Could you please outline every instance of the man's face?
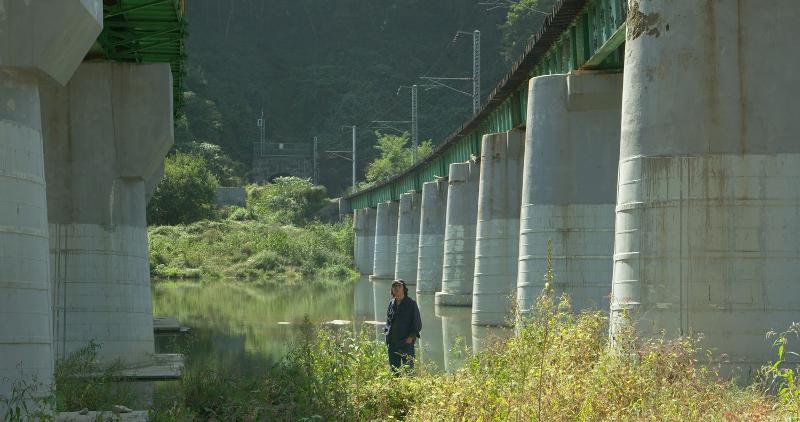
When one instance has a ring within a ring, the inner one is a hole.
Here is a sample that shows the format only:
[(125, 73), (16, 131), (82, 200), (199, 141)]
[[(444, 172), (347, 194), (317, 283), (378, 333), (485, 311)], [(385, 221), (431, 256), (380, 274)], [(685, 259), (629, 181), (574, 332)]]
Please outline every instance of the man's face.
[(391, 290), (392, 296), (395, 298), (400, 299), (404, 297), (403, 286), (399, 284), (394, 284), (396, 285), (392, 285)]

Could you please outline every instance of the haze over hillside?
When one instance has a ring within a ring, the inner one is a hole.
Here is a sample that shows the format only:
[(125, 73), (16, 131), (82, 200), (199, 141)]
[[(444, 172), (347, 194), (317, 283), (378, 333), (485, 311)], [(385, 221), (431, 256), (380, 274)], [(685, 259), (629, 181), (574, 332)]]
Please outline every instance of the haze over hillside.
[[(342, 125), (358, 125), (359, 174), (376, 155), (372, 120), (410, 120), (410, 92), (406, 90), (397, 94), (398, 86), (420, 83), (419, 76), (470, 77), (472, 64), (471, 36), (463, 36), (453, 43), (455, 31), (481, 30), (482, 99), (511, 66), (502, 53), (500, 25), (506, 20), (506, 9), (492, 9), (473, 0), (449, 0), (445, 1), (403, 0), (370, 1), (366, 0), (316, 1), (302, 0), (195, 0), (186, 4), (189, 26), (185, 119), (177, 121), (176, 142), (204, 141), (221, 145), (230, 156), (250, 168), (253, 142), (258, 141), (259, 132), (255, 122), (264, 108), (267, 140), (311, 143), (314, 136), (319, 136), (321, 150), (350, 148), (350, 133), (340, 129)], [(420, 93), (420, 137), (438, 143), (471, 115), (471, 98), (447, 89), (436, 89)], [(321, 155), (320, 179), (334, 195), (350, 183), (349, 162)], [(471, 92), (470, 81), (455, 81), (454, 85)]]

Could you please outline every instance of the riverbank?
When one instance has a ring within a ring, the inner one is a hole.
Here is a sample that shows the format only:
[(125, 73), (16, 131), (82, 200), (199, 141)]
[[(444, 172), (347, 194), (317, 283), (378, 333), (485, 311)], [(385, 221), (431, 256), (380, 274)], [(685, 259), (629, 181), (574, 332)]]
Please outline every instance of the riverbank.
[(349, 330), (304, 326), (302, 338), (286, 357), (258, 376), (239, 376), (213, 365), (193, 368), (181, 381), (173, 396), (151, 413), (154, 421), (225, 420), (335, 420), (348, 421), (404, 419), (410, 421), (507, 420), (542, 421), (564, 420), (619, 421), (743, 421), (790, 420), (799, 416), (792, 393), (783, 393), (773, 396), (765, 394), (766, 382), (744, 387), (720, 380), (714, 366), (701, 365), (695, 358), (700, 353), (689, 340), (673, 341), (631, 339), (622, 353), (609, 347), (605, 312), (570, 313), (565, 300), (558, 305), (544, 301), (535, 315), (512, 337), (468, 358), (464, 366), (449, 375), (419, 367), (413, 376), (394, 377), (387, 367), (385, 346), (367, 332), (354, 337)]
[(270, 223), (258, 220), (247, 220), (241, 221), (226, 219), (218, 221), (202, 221), (186, 225), (150, 227), (148, 231), (150, 251), (151, 275), (155, 278), (169, 279), (180, 278), (231, 278), (241, 280), (281, 280), (296, 281), (310, 277), (346, 278), (355, 274), (352, 268), (352, 227), (350, 222), (332, 223), (311, 222), (300, 227)]

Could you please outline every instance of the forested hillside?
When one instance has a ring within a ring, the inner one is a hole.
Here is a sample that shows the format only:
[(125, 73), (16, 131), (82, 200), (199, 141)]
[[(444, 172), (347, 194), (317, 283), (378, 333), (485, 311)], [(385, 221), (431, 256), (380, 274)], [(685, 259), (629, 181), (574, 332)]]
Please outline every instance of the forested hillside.
[[(217, 143), (234, 160), (245, 164), (235, 171), (244, 177), (251, 164), (252, 143), (258, 140), (256, 121), (263, 107), (265, 113), (267, 140), (311, 143), (314, 136), (319, 136), (321, 150), (350, 148), (350, 135), (340, 126), (358, 124), (359, 166), (360, 174), (376, 155), (372, 120), (410, 120), (410, 93), (407, 89), (397, 94), (399, 86), (420, 83), (419, 76), (471, 77), (472, 37), (463, 36), (454, 42), (455, 31), (482, 30), (482, 92), (483, 100), (510, 66), (508, 57), (515, 57), (521, 44), (537, 27), (542, 15), (528, 9), (537, 2), (528, 0), (525, 7), (511, 9), (483, 4), (477, 0), (336, 0), (195, 0), (185, 3), (189, 25), (188, 56), (184, 117), (176, 122), (176, 142), (181, 145), (191, 141)], [(444, 88), (420, 92), (420, 136), (438, 143), (471, 115), (471, 98)], [(333, 195), (349, 184), (349, 162), (321, 155), (321, 180)], [(470, 81), (455, 81), (460, 89), (471, 92)]]

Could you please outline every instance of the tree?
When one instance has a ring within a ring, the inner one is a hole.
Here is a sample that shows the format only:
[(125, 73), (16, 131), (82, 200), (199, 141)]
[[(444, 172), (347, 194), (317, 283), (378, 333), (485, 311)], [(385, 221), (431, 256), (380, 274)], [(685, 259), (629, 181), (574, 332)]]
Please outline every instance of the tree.
[(199, 156), (204, 159), (209, 170), (214, 175), (221, 186), (241, 186), (243, 177), (245, 172), (243, 163), (232, 160), (223, 150), (221, 146), (211, 143), (193, 141), (176, 145), (176, 150), (185, 153)]
[(148, 223), (155, 225), (166, 225), (185, 224), (204, 219), (212, 218), (214, 215), (216, 179), (208, 168), (205, 160), (201, 156), (178, 152), (173, 155), (168, 156), (165, 160), (164, 176), (157, 187), (147, 207)]
[(316, 186), (307, 179), (291, 176), (276, 178), (273, 182), (265, 185), (252, 185), (248, 187), (248, 207), (253, 213), (270, 222), (281, 224), (302, 224), (311, 218), (312, 214), (328, 203), (326, 199), (327, 191), (323, 186)]
[[(376, 132), (377, 144), (374, 148), (380, 151), (380, 156), (368, 165), (366, 173), (366, 178), (368, 183), (379, 183), (387, 180), (396, 175), (401, 173), (413, 165), (413, 151), (412, 147), (406, 146), (410, 138), (410, 134), (406, 132), (400, 135), (387, 134)], [(433, 149), (431, 140), (426, 140), (419, 145), (416, 152), (419, 160), (431, 153)]]
[(502, 38), (502, 53), (505, 59), (510, 62), (516, 59), (541, 26), (545, 17), (545, 13), (549, 13), (556, 0), (518, 0), (508, 7), (505, 22), (500, 27)]

